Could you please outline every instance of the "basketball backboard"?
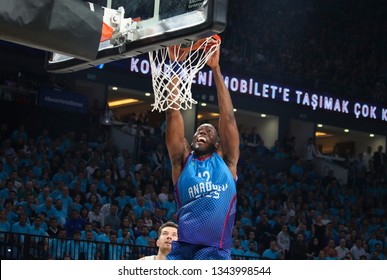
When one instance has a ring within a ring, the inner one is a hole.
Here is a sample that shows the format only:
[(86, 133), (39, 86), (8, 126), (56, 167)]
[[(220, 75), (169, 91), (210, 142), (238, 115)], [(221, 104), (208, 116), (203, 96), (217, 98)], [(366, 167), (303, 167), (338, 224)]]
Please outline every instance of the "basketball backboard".
[(116, 21), (115, 32), (117, 33), (113, 39), (100, 43), (98, 54), (95, 60), (91, 61), (82, 60), (66, 55), (56, 53), (52, 53), (47, 57), (46, 66), (47, 72), (64, 73), (72, 72), (96, 66), (113, 61), (124, 59), (135, 56), (168, 46), (195, 40), (213, 35), (221, 32), (225, 29), (227, 21), (227, 8), (228, 0), (112, 0), (99, 0), (95, 1), (88, 1), (104, 7), (104, 22)]

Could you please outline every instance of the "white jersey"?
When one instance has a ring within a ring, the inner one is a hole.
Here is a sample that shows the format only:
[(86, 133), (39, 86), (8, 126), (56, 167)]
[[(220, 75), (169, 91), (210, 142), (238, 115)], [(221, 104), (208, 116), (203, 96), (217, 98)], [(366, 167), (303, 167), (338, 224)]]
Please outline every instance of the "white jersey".
[(150, 256), (146, 256), (139, 259), (140, 260), (155, 260), (156, 259), (156, 255), (152, 255)]

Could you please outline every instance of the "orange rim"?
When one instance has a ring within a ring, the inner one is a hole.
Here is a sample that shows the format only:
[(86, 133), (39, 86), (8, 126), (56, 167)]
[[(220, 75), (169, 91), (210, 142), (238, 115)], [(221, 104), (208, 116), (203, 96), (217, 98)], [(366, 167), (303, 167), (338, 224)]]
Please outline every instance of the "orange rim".
[(217, 34), (215, 34), (211, 37), (214, 39), (220, 44), (221, 42), (221, 37)]
[(221, 38), (218, 34), (214, 34), (214, 35), (210, 37), (216, 41), (216, 43), (214, 42), (208, 42), (208, 44), (202, 48), (206, 51), (207, 51), (214, 45), (220, 45), (221, 43)]
[(206, 51), (210, 49), (213, 45), (220, 45), (221, 43), (221, 37), (217, 34), (215, 34), (210, 37), (211, 38), (213, 39), (217, 42), (209, 42), (204, 46), (200, 47), (203, 43), (203, 41), (207, 40), (207, 38), (203, 38), (196, 41), (193, 45), (193, 46), (186, 47), (182, 47), (181, 45), (175, 45), (170, 47), (180, 47), (181, 51), (193, 51), (199, 48), (204, 50)]

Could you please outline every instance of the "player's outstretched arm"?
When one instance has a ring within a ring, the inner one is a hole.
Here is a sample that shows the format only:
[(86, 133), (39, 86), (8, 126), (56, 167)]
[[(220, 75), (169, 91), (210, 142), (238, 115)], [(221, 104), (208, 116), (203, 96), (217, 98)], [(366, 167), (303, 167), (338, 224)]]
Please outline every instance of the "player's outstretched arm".
[(221, 149), (223, 154), (223, 158), (225, 161), (234, 177), (236, 179), (236, 173), (237, 165), (239, 157), (239, 134), (237, 125), (233, 109), (233, 106), (230, 94), (224, 82), (219, 64), (219, 60), (220, 50), (218, 49), (209, 59), (207, 63), (212, 70), (214, 79), (216, 84), (218, 98), (219, 110), (220, 115), (219, 118), (219, 130)]
[[(180, 89), (179, 84), (179, 77), (172, 77), (169, 86), (173, 94), (171, 94), (169, 102), (173, 102), (174, 105), (166, 111), (166, 120), (167, 124), (166, 131), (166, 143), (169, 156), (172, 166), (172, 176), (173, 184), (176, 184), (182, 170), (185, 158), (189, 152), (186, 148), (186, 140), (184, 136), (184, 123), (182, 115), (179, 109), (178, 101), (176, 100)], [(175, 60), (175, 54), (174, 50), (170, 48), (169, 53), (171, 60)], [(179, 59), (182, 60), (185, 58), (186, 54)]]

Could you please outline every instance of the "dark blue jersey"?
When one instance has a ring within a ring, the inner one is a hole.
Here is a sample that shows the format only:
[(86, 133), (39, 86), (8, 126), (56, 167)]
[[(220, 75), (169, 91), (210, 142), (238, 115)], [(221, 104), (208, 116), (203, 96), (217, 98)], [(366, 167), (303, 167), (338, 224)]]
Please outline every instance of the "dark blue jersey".
[(179, 241), (195, 244), (199, 244), (226, 249), (230, 249), (232, 232), (235, 218), (236, 206), (236, 183), (229, 169), (226, 165), (224, 161), (217, 153), (213, 153), (212, 156), (202, 159), (198, 159), (192, 153), (188, 158), (176, 185), (175, 190), (176, 199), (179, 209), (177, 213), (178, 219), (178, 231)]

